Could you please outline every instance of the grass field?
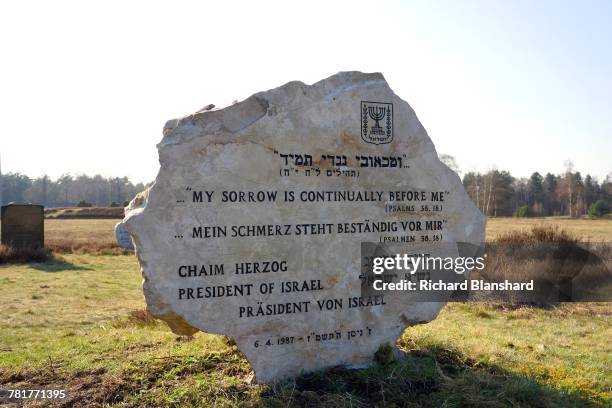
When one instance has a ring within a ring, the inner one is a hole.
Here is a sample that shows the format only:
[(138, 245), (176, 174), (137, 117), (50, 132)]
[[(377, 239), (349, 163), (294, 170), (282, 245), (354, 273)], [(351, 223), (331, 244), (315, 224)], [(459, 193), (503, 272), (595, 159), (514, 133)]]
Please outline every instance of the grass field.
[(65, 240), (74, 240), (78, 242), (100, 241), (104, 242), (115, 241), (114, 230), (115, 225), (121, 220), (113, 219), (45, 219), (45, 242), (52, 243)]
[[(328, 407), (411, 406), (525, 406), (546, 407), (569, 406), (610, 406), (612, 395), (612, 306), (605, 304), (567, 304), (554, 309), (512, 308), (479, 304), (448, 304), (434, 322), (407, 329), (398, 343), (405, 353), (401, 360), (363, 370), (335, 369), (299, 377), (295, 380), (271, 386), (249, 384), (250, 367), (235, 347), (223, 337), (200, 333), (191, 338), (174, 335), (165, 324), (154, 320), (145, 312), (138, 263), (133, 255), (115, 255), (63, 254), (60, 260), (44, 263), (0, 265), (0, 389), (17, 388), (67, 389), (68, 398), (62, 402), (66, 406), (324, 406)], [(111, 239), (115, 220), (46, 220), (47, 239)], [(578, 220), (591, 223), (604, 240), (612, 237), (612, 221), (600, 225), (598, 221)], [(488, 224), (498, 234), (510, 220), (496, 219)], [(589, 227), (579, 223), (567, 228), (577, 230)], [(554, 219), (563, 225), (567, 220)]]

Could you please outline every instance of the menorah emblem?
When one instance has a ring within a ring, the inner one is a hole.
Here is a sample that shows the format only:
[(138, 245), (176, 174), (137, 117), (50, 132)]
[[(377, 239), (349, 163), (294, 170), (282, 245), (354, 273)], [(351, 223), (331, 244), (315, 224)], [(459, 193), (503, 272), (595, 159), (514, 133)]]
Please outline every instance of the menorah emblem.
[(393, 138), (393, 107), (392, 103), (375, 102), (361, 101), (361, 135), (363, 140), (368, 143), (375, 144), (383, 144), (390, 143)]
[(375, 121), (375, 125), (371, 129), (371, 134), (376, 135), (384, 135), (385, 133), (382, 127), (380, 126), (379, 121), (383, 119), (386, 114), (386, 110), (384, 107), (376, 106), (369, 106), (368, 109), (369, 116)]

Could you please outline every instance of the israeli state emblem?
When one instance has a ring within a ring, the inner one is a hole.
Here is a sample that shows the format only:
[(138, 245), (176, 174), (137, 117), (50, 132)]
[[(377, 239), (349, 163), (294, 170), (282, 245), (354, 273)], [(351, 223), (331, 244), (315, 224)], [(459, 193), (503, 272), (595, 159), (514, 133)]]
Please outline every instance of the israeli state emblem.
[(385, 144), (390, 143), (393, 139), (393, 103), (361, 101), (361, 137), (366, 143), (377, 144)]

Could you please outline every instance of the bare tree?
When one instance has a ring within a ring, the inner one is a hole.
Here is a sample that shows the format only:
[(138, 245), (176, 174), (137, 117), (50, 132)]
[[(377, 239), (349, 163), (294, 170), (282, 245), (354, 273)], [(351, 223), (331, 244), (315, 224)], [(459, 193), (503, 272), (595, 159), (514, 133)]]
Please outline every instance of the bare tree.
[(453, 171), (459, 175), (460, 175), (461, 172), (456, 160), (453, 156), (446, 154), (439, 154), (439, 159), (448, 167)]
[(574, 163), (570, 160), (564, 160), (564, 166), (566, 170), (566, 180), (568, 191), (568, 200), (569, 216), (573, 218), (573, 208), (572, 204), (573, 200), (573, 173)]

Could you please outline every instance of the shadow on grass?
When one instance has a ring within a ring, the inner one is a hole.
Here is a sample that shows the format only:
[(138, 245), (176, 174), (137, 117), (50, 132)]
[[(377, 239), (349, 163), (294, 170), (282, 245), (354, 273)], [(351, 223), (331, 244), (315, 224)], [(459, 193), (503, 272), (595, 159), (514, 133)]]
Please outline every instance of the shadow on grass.
[(532, 407), (597, 406), (604, 401), (593, 400), (593, 396), (579, 391), (554, 388), (544, 383), (545, 378), (537, 378), (510, 372), (498, 366), (473, 360), (454, 350), (439, 346), (404, 353), (400, 359), (385, 365), (378, 364), (366, 369), (356, 370), (337, 368), (303, 375), (290, 382), (271, 387), (264, 394), (265, 401), (262, 406), (276, 406), (327, 407), (336, 406), (369, 407), (373, 406), (408, 407), (517, 407)]
[(73, 264), (62, 259), (55, 258), (53, 260), (42, 263), (30, 263), (29, 266), (34, 269), (45, 272), (54, 272), (77, 271), (93, 271), (94, 269), (86, 266)]
[(60, 374), (54, 371), (36, 370), (11, 374), (0, 369), (0, 383), (4, 388), (17, 384), (23, 388), (59, 384), (68, 389), (69, 399), (64, 406), (117, 403), (127, 407), (148, 406), (186, 406), (199, 407), (222, 406), (277, 407), (469, 407), (584, 407), (606, 405), (593, 393), (551, 387), (545, 384), (546, 377), (538, 378), (512, 373), (498, 366), (473, 360), (454, 350), (439, 346), (407, 352), (399, 360), (358, 370), (335, 368), (302, 375), (293, 380), (270, 385), (249, 384), (247, 380), (251, 373), (249, 366), (236, 347), (225, 350), (188, 356), (165, 356), (141, 360), (119, 374), (111, 374), (100, 371), (85, 375), (77, 372)]

